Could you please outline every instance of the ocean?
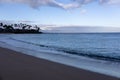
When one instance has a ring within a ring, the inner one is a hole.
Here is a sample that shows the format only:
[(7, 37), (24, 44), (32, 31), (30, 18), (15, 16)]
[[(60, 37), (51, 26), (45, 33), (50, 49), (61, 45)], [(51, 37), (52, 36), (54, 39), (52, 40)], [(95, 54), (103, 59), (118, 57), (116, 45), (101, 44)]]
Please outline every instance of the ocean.
[(119, 71), (120, 65), (120, 33), (73, 33), (57, 34), (53, 33), (55, 34), (0, 34), (0, 46), (5, 47), (22, 52), (26, 54), (34, 56), (40, 58), (42, 58), (53, 61), (68, 65), (79, 68), (81, 68), (89, 70), (96, 72), (102, 73), (104, 74), (113, 76), (118, 77), (120, 78), (120, 69)]

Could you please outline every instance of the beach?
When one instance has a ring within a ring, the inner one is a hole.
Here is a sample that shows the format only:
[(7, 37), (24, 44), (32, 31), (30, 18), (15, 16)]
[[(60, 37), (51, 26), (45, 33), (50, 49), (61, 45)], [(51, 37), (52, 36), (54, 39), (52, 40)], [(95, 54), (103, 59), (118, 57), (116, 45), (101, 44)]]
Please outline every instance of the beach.
[(120, 80), (117, 78), (113, 77), (97, 73), (96, 73), (89, 71), (68, 66), (61, 64), (57, 63), (42, 59), (27, 55), (11, 50), (4, 48), (0, 48), (0, 80)]

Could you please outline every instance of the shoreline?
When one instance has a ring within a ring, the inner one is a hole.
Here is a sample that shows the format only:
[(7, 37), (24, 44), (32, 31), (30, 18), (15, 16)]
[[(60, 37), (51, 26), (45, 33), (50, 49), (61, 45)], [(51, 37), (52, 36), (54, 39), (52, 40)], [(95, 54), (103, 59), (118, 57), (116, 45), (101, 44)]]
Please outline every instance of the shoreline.
[(59, 63), (53, 62), (39, 58), (38, 58), (28, 55), (23, 54), (19, 52), (14, 51), (9, 49), (3, 48), (0, 47), (0, 67), (1, 65), (0, 70), (0, 80), (81, 80), (79, 79), (87, 80), (119, 80), (119, 78), (117, 78), (101, 74), (85, 70), (72, 67), (65, 65)]

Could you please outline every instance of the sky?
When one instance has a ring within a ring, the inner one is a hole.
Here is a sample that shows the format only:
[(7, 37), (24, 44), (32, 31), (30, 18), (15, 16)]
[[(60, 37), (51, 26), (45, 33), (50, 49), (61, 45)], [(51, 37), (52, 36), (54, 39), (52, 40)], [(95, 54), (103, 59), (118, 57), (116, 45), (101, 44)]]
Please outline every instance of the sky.
[(0, 0), (0, 20), (2, 21), (6, 21), (23, 22), (36, 24), (53, 25), (62, 25), (62, 26), (66, 25), (73, 26), (73, 25), (78, 26), (99, 26), (116, 27), (120, 27), (120, 0)]

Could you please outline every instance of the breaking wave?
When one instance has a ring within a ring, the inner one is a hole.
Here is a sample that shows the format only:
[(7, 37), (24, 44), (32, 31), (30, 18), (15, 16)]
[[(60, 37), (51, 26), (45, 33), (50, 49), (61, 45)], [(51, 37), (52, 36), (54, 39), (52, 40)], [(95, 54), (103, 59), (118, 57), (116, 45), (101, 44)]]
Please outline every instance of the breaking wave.
[[(103, 60), (111, 61), (120, 62), (120, 56), (118, 55), (115, 56), (106, 54), (102, 54), (102, 52), (96, 52), (98, 51), (95, 52), (87, 51), (87, 49), (81, 48), (80, 50), (76, 50), (68, 48), (65, 48), (56, 46), (52, 45), (54, 46), (50, 45), (39, 44), (32, 42), (30, 42), (22, 40), (11, 38), (10, 39), (20, 42), (29, 44), (41, 47), (46, 48), (50, 50), (53, 50), (63, 52), (69, 54), (71, 54), (81, 56), (92, 58), (96, 59)], [(111, 53), (114, 54), (118, 54), (116, 53)]]

